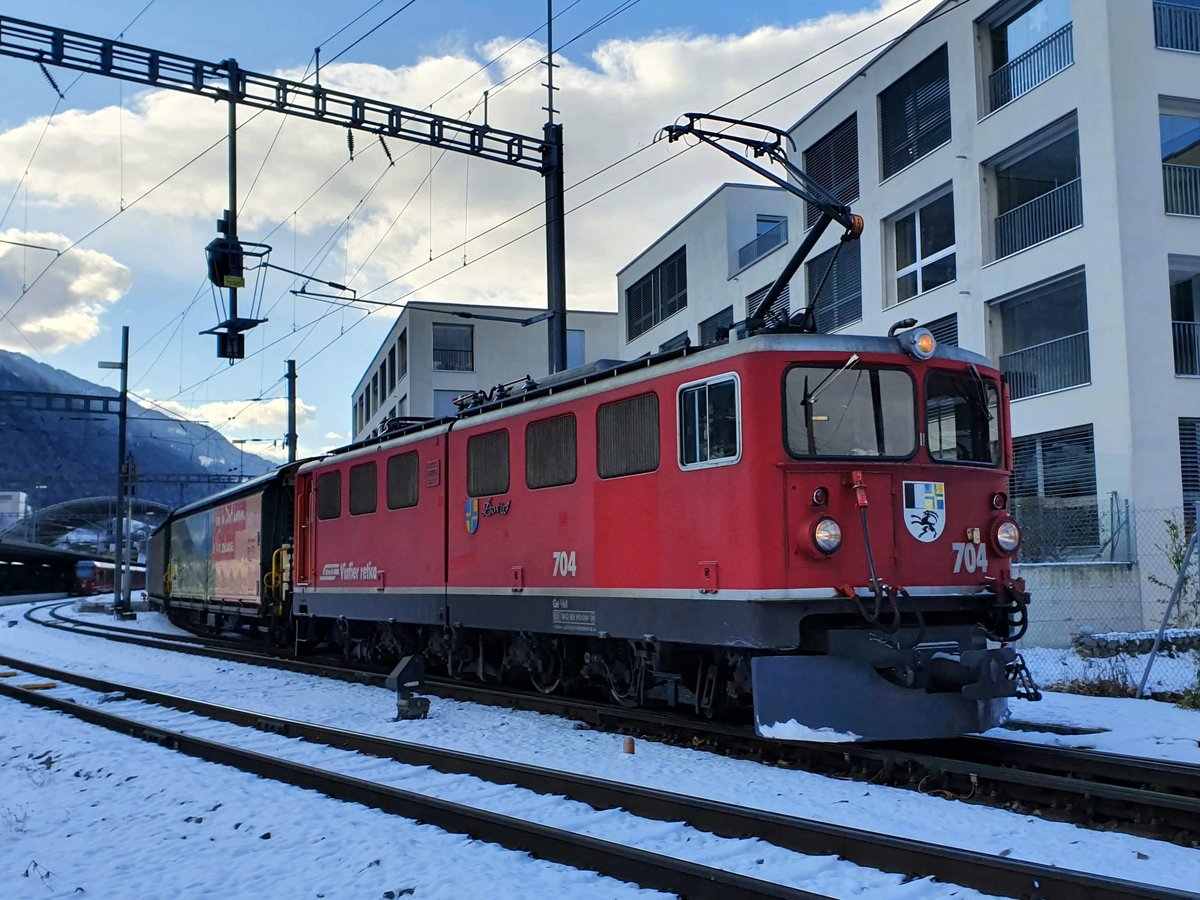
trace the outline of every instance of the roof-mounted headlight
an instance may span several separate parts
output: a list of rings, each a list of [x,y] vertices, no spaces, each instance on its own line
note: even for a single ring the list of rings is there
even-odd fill
[[[932,357],[936,349],[937,345],[935,338],[927,328],[917,327],[896,335],[896,340],[904,351],[915,358],[921,360],[926,360]]]

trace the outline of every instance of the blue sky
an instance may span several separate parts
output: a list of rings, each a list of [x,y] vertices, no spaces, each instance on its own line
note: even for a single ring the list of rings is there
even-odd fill
[[[132,326],[131,385],[168,408],[203,417],[237,439],[281,436],[284,359],[300,360],[301,449],[311,452],[346,440],[351,392],[392,318],[327,307],[290,297],[291,277],[271,272],[263,294],[270,322],[247,336],[248,359],[231,368],[215,359],[214,338],[196,334],[218,320],[203,274],[203,252],[225,200],[224,112],[207,100],[86,76],[70,89],[46,127],[57,98],[34,64],[3,58],[0,73],[8,89],[0,111],[0,228],[6,239],[64,247],[117,214],[79,246],[61,257],[22,295],[53,255],[9,246],[0,255],[0,311],[18,301],[8,321],[0,323],[0,344],[97,381],[96,360],[115,356],[121,324]],[[710,109],[892,12],[892,19],[724,110],[786,127],[851,73],[857,61],[933,5],[933,0],[835,0],[765,4],[640,0],[568,46],[557,77],[566,141],[568,209],[633,176],[638,178],[568,217],[568,305],[577,308],[616,308],[614,272],[722,181],[754,179],[731,163],[695,152],[641,177],[641,172],[679,150],[651,143],[656,129],[687,109]],[[274,262],[372,291],[377,299],[507,303],[532,307],[545,303],[540,209],[488,232],[513,214],[538,205],[543,188],[537,176],[455,156],[438,161],[423,147],[389,169],[379,148],[361,136],[351,164],[342,130],[264,116],[239,134],[242,238],[272,243]],[[112,38],[140,13],[123,40],[216,62],[233,55],[244,68],[295,75],[307,67],[319,42],[326,62],[390,15],[397,14],[324,70],[324,83],[418,108],[466,80],[434,108],[446,116],[464,116],[486,89],[541,55],[544,31],[510,52],[500,64],[478,73],[482,63],[545,23],[544,0],[447,0],[385,0],[335,38],[333,34],[374,3],[153,1],[92,3],[47,0],[6,4],[2,14]],[[499,127],[537,134],[544,115],[537,71],[493,96],[489,121]],[[556,0],[555,44],[575,38],[622,4],[615,0]],[[120,210],[214,142],[219,145],[125,211]],[[574,189],[574,183],[633,152],[637,157]],[[477,263],[476,257],[528,231],[529,236]],[[72,84],[74,73],[55,70],[60,89]]]

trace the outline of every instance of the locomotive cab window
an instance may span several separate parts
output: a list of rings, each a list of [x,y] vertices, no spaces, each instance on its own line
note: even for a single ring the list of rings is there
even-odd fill
[[[340,517],[341,511],[341,471],[322,472],[317,479],[317,517],[321,520],[328,520]]]
[[[532,489],[572,484],[576,479],[577,469],[577,438],[576,419],[574,413],[528,423],[525,435],[526,463],[526,484]]]
[[[599,477],[606,479],[655,471],[659,464],[659,407],[657,394],[647,393],[600,406],[597,412],[597,467]]]
[[[699,383],[684,385],[679,392],[678,422],[680,463],[683,468],[695,468],[736,463],[740,455],[740,432],[738,378],[730,373]]]
[[[490,496],[507,493],[509,489],[509,451],[508,430],[502,429],[469,437],[467,443],[467,492],[470,497]]]
[[[865,366],[853,355],[845,363],[821,366],[794,366],[787,371],[784,384],[787,449],[794,457],[852,457],[907,458],[916,451],[914,381],[907,371]]]
[[[373,461],[352,466],[349,473],[349,511],[351,515],[361,515],[374,513],[377,505],[377,468]]]
[[[926,388],[926,424],[928,449],[933,459],[943,462],[978,463],[996,466],[1000,461],[1000,443],[997,387],[995,382],[982,376],[973,367],[965,372],[934,371],[928,377]]]
[[[412,451],[388,457],[387,466],[387,509],[411,508],[417,505],[419,497],[419,475],[418,452]]]

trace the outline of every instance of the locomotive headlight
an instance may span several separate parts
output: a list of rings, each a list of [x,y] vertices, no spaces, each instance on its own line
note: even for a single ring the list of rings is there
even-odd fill
[[[834,519],[826,517],[819,520],[814,527],[813,538],[816,547],[824,553],[832,553],[840,547],[842,540],[842,533],[839,525]]]
[[[936,349],[936,340],[930,331],[923,327],[917,327],[901,333],[895,337],[905,352],[919,360],[926,360],[932,357]]]
[[[996,546],[1005,553],[1013,553],[1020,545],[1021,534],[1018,526],[1013,520],[1005,520],[998,525],[995,531],[994,538]]]

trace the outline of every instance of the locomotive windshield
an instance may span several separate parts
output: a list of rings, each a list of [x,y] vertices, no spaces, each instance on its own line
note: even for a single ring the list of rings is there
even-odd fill
[[[998,465],[1000,461],[1000,443],[997,388],[994,381],[984,379],[973,365],[967,372],[935,371],[929,375],[926,388],[926,412],[927,444],[932,458],[944,462],[966,462]]]
[[[844,366],[796,366],[788,370],[785,379],[786,438],[790,453],[797,457],[907,457],[914,453],[916,442],[914,384],[912,377],[903,370],[861,366],[854,357]]]

